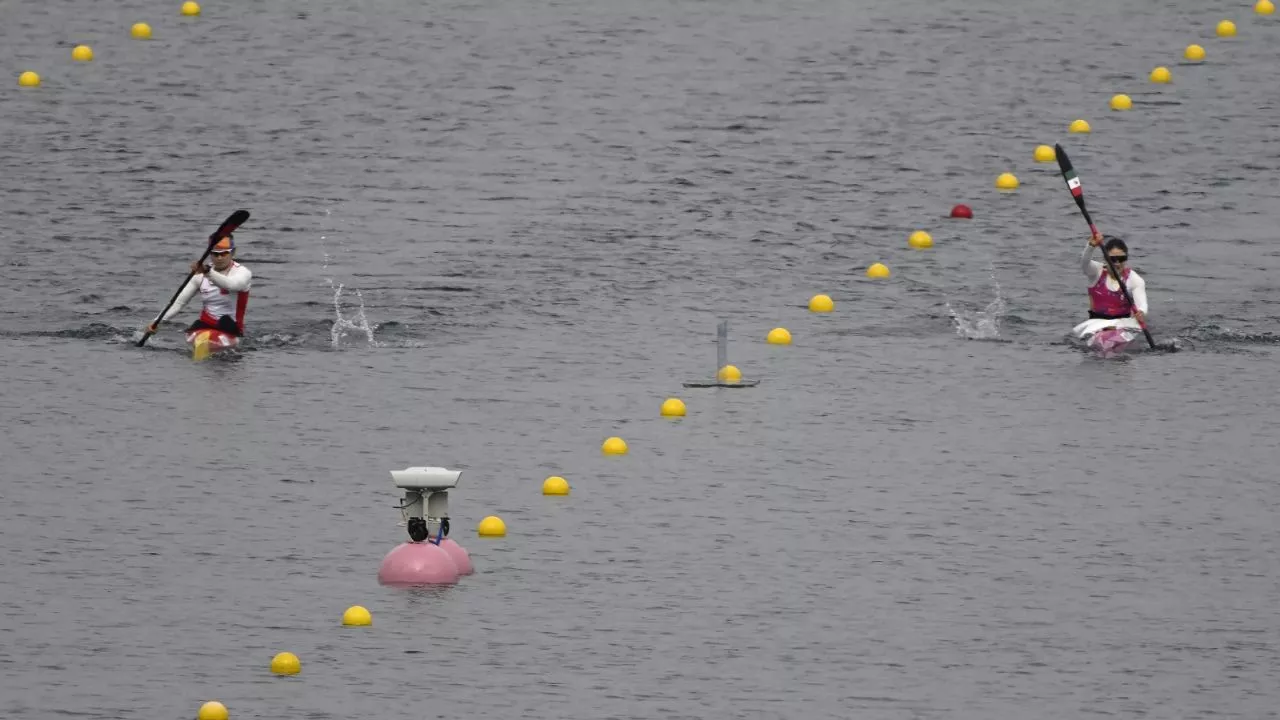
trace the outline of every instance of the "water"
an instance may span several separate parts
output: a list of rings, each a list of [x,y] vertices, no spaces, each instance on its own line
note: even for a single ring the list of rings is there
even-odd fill
[[[945,2],[604,3],[207,5],[197,20],[149,3],[0,3],[0,68],[41,72],[43,87],[2,92],[0,338],[3,365],[0,507],[0,717],[190,718],[204,699],[224,701],[234,717],[796,718],[1275,717],[1279,591],[1275,577],[1277,262],[1277,24],[1233,5]],[[1071,152],[1099,227],[1129,239],[1134,265],[1147,278],[1156,340],[1186,339],[1187,350],[1099,361],[1065,342],[1086,301],[1076,260],[1087,231],[1053,166],[1032,163],[1033,146],[1060,142]],[[174,321],[142,350],[130,340],[173,292],[208,232],[239,206],[254,214],[236,238],[255,277],[245,351],[233,359],[191,364]],[[405,537],[387,470],[426,463],[465,471],[451,502],[454,532],[479,570],[452,588],[407,592],[376,585],[379,559]],[[731,321],[731,359],[758,387],[689,391],[680,383],[710,376],[717,322]],[[301,656],[302,675],[276,679],[267,664],[282,649]],[[509,536],[481,541],[473,528],[488,513],[505,518]],[[684,398],[690,416],[674,423],[657,415],[665,396]],[[340,628],[343,609],[369,606],[373,628]],[[629,441],[630,456],[603,458],[598,445],[615,433]],[[551,473],[573,484],[568,499],[538,494]],[[818,291],[836,299],[830,316],[803,310]],[[1203,66],[1178,61],[1190,41],[1209,50]],[[768,329],[790,329],[794,346],[765,345]],[[1113,92],[1134,97],[1133,112],[1105,110]],[[929,252],[906,247],[915,228],[934,235]],[[1013,195],[992,188],[1005,170],[1023,180]],[[975,207],[971,223],[944,219],[958,201]],[[1158,63],[1174,70],[1172,86],[1145,82]],[[94,63],[72,64],[70,46],[92,44]],[[129,24],[150,21],[153,41],[129,40]],[[1237,20],[1238,38],[1211,36],[1223,16]],[[862,274],[877,260],[894,271],[886,282]],[[1093,135],[1065,135],[1076,117],[1091,120]]]

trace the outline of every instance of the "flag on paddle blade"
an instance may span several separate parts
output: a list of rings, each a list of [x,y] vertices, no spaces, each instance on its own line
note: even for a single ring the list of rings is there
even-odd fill
[[[1081,183],[1077,175],[1073,169],[1064,169],[1064,175],[1069,189],[1073,196],[1077,198],[1081,197],[1082,193]]]

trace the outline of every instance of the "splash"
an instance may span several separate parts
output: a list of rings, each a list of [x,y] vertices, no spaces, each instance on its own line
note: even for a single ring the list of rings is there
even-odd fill
[[[981,310],[970,312],[963,308],[957,310],[949,300],[945,303],[955,326],[957,334],[967,339],[980,340],[1000,339],[1000,324],[1007,311],[1007,306],[993,268],[991,277],[995,290],[995,298]]]
[[[358,303],[358,307],[350,317],[344,315],[341,300],[345,285],[341,283],[334,287],[332,279],[329,279],[329,286],[334,289],[333,303],[335,314],[335,319],[331,329],[331,346],[335,349],[340,349],[345,338],[352,334],[363,334],[369,347],[381,347],[374,337],[375,326],[370,325],[366,315],[362,296],[359,289],[354,290]]]
[[[335,286],[333,278],[329,276],[326,280],[329,286],[334,292],[332,301],[335,315],[330,331],[332,349],[340,349],[345,339],[352,335],[364,337],[368,347],[382,347],[374,337],[375,325],[371,325],[366,314],[362,295],[359,289],[354,289],[358,307],[348,315],[344,315],[342,304],[342,296],[345,289],[345,283],[339,283]],[[324,250],[322,270],[327,271],[334,257]],[[326,216],[331,216],[331,210],[325,209]],[[322,235],[319,240],[325,241],[328,236]]]

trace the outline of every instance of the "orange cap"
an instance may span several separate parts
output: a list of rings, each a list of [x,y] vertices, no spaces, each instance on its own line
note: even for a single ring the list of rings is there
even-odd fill
[[[221,239],[210,249],[215,252],[232,251],[236,250],[233,238],[230,235]]]

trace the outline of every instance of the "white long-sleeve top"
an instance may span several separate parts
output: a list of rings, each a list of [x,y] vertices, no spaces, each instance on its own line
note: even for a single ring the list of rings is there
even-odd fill
[[[234,262],[225,274],[210,268],[207,273],[194,275],[184,287],[174,304],[164,315],[162,319],[167,320],[179,313],[196,294],[200,292],[203,302],[202,313],[207,314],[215,319],[225,315],[231,315],[237,324],[243,326],[243,318],[251,285],[252,275],[248,268]]]
[[[1145,316],[1148,312],[1148,303],[1145,291],[1145,280],[1135,271],[1130,269],[1125,283],[1136,309],[1141,311]],[[1097,283],[1100,277],[1106,270],[1106,264],[1091,259],[1094,247],[1087,243],[1081,257],[1082,271],[1089,280],[1090,287]],[[1120,287],[1119,282],[1107,272],[1107,288],[1113,292],[1119,291]]]

